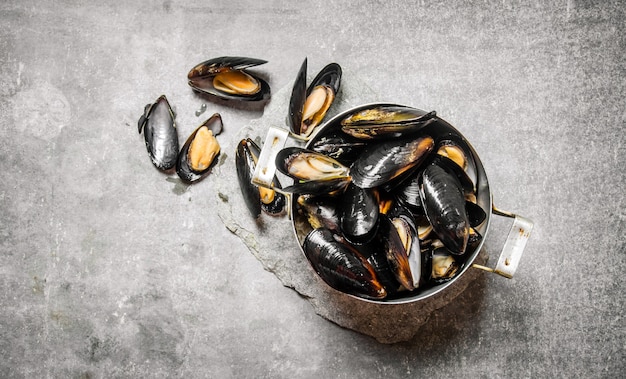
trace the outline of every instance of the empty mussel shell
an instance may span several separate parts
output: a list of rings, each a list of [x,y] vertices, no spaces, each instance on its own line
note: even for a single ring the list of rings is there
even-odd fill
[[[199,63],[190,70],[188,74],[188,83],[193,89],[202,93],[213,95],[226,100],[257,101],[262,100],[270,95],[270,88],[267,82],[261,78],[245,70],[248,68],[267,63],[267,61],[253,58],[224,56],[212,59]]]
[[[145,105],[144,113],[140,118],[138,122],[138,130],[140,134],[143,131],[145,143],[148,153],[154,166],[161,170],[169,170],[175,166],[179,149],[179,145],[174,113],[165,95],[162,95],[152,104]]]
[[[214,130],[219,134],[223,128],[221,117],[218,113],[215,113],[201,125],[195,129],[193,133],[189,136],[178,155],[176,165],[176,171],[179,177],[184,181],[190,183],[196,182],[200,180],[209,173],[211,169],[216,162],[216,158],[220,152],[220,146],[215,136]]]

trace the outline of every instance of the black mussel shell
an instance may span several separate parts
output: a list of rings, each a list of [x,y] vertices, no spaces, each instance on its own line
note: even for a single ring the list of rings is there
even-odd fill
[[[422,209],[421,196],[420,198],[421,179],[419,175],[415,175],[409,180],[404,181],[394,192],[399,200],[411,207],[413,211],[417,211]]]
[[[252,183],[252,178],[260,152],[259,146],[249,138],[241,140],[236,149],[235,161],[239,185],[246,204],[250,212],[254,218],[258,218],[262,210],[268,214],[275,215],[282,213],[286,204],[286,200],[284,195],[268,188],[260,188]],[[273,187],[281,188],[278,180],[274,177]]]
[[[386,296],[386,291],[378,280],[371,264],[355,249],[346,243],[340,242],[335,238],[332,232],[324,228],[319,228],[310,232],[305,239],[303,245],[304,252],[314,269],[325,282],[332,287],[342,292],[366,298],[381,299]]]
[[[360,154],[365,148],[367,144],[366,142],[355,138],[340,132],[322,136],[313,143],[310,147],[311,150],[321,153],[335,159],[348,167]]]
[[[193,67],[188,74],[188,83],[194,90],[228,100],[255,101],[263,100],[270,95],[270,89],[269,85],[266,81],[251,73],[244,69],[263,64],[268,61],[253,58],[241,57],[220,57],[205,61]],[[250,88],[244,89],[240,87],[219,84],[224,83],[228,84],[233,79],[240,80],[247,84]],[[220,80],[223,76],[224,80]]]
[[[394,105],[381,105],[370,108],[363,109],[349,115],[341,121],[342,131],[357,138],[366,139],[395,138],[403,135],[415,133],[419,131],[425,126],[437,119],[435,111],[428,112],[418,109],[409,107]]]
[[[385,289],[387,293],[386,299],[392,298],[397,296],[399,292],[405,290],[403,286],[398,282],[387,258],[386,253],[379,239],[375,238],[367,243],[353,244],[351,245],[356,248],[371,265],[379,281]]]
[[[287,120],[291,131],[295,134],[300,135],[301,133],[301,128],[303,112],[303,107],[307,96],[306,89],[307,91],[306,83],[307,59],[305,58],[297,74],[293,87],[289,105],[289,114]]]
[[[483,237],[482,236],[479,232],[472,227],[470,229],[468,241],[468,248],[470,248],[474,250],[477,248]]]
[[[337,198],[326,196],[299,195],[297,200],[300,212],[305,216],[310,226],[314,229],[324,227],[336,234],[341,234],[340,219],[340,214],[338,209]]]
[[[235,160],[237,175],[241,192],[244,198],[245,203],[254,218],[258,218],[261,213],[260,193],[258,187],[251,182],[256,163],[249,146],[253,140],[247,139],[242,139],[237,146],[236,151]]]
[[[434,140],[428,136],[420,136],[386,141],[368,146],[350,167],[350,175],[354,183],[363,188],[371,188],[379,186],[388,182],[422,163],[434,147]]]
[[[224,56],[222,57],[213,58],[202,62],[193,67],[188,74],[188,79],[193,79],[207,76],[211,76],[224,71],[241,70],[267,63],[267,60],[245,57]]]
[[[176,164],[179,148],[178,136],[173,111],[165,95],[161,95],[155,103],[147,105],[144,110],[144,114],[140,118],[138,124],[139,134],[143,131],[145,143],[148,153],[154,166],[161,170],[165,171],[173,168]]]
[[[298,181],[293,184],[282,189],[283,192],[288,193],[315,195],[335,195],[340,192],[350,183],[349,177],[338,177],[340,178],[304,181]]]
[[[473,228],[478,226],[484,222],[487,216],[486,213],[481,206],[471,201],[466,201],[465,206],[466,211],[470,225]]]
[[[381,214],[379,217],[379,224],[378,237],[386,256],[391,269],[397,281],[406,289],[413,290],[414,288],[412,275],[406,248],[395,226],[387,215]]]
[[[323,68],[312,81],[307,90],[307,96],[309,96],[315,87],[322,85],[332,88],[333,91],[336,95],[339,91],[341,82],[342,70],[339,64],[335,63],[330,63]]]
[[[375,235],[378,224],[379,211],[379,207],[376,195],[372,189],[363,189],[351,183],[347,186],[341,201],[341,229],[348,240],[352,242],[364,242],[369,240]]]
[[[475,188],[474,184],[472,180],[462,168],[454,162],[451,158],[438,154],[433,154],[432,163],[438,165],[452,175],[456,176],[459,181],[463,190],[463,193],[467,195],[475,193]]]
[[[221,131],[223,127],[221,117],[218,113],[216,113],[195,129],[193,133],[189,136],[178,155],[176,165],[176,171],[179,177],[184,181],[190,183],[197,182],[207,175],[215,164],[220,153],[220,146],[214,134],[213,130]]]
[[[421,284],[422,277],[421,273],[422,267],[422,259],[418,234],[416,226],[410,212],[406,211],[399,214],[391,219],[392,223],[396,229],[405,248],[409,267],[411,274],[413,288],[418,288]]]
[[[422,173],[422,186],[421,193],[422,203],[433,230],[439,237],[445,246],[453,253],[459,255],[465,252],[469,235],[470,222],[469,222],[465,208],[465,198],[460,184],[457,178],[436,164],[431,164],[426,167]]]

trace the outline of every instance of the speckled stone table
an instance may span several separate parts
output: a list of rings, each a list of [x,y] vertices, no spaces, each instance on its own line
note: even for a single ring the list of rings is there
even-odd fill
[[[0,235],[0,376],[14,378],[205,377],[228,378],[386,377],[609,378],[622,376],[625,371],[624,276],[626,250],[625,209],[625,7],[619,2],[593,3],[567,0],[548,4],[524,2],[329,2],[179,1],[81,4],[67,1],[8,1],[0,6]],[[281,110],[301,62],[307,56],[311,73],[332,61],[342,65],[347,83],[343,107],[371,101],[387,101],[436,111],[465,135],[483,160],[496,206],[531,218],[536,224],[513,280],[475,270],[440,303],[373,313],[326,290],[305,264],[286,218],[268,220],[259,231],[241,215],[233,176],[234,143],[244,135],[259,136]],[[180,139],[185,138],[206,116],[219,111],[224,121],[220,162],[211,175],[192,186],[153,168],[136,125],[145,105],[165,93],[175,109]],[[187,83],[186,72],[201,60],[224,55],[251,56],[269,61],[257,69],[270,83],[273,95],[266,103],[246,105],[208,99],[193,92]],[[510,225],[500,217],[493,221],[480,258],[493,266]],[[205,104],[203,117],[195,114]]]

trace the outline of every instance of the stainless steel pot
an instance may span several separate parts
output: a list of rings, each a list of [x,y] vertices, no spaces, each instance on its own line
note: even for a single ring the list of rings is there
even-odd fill
[[[477,204],[481,206],[487,213],[486,220],[475,229],[484,237],[477,246],[464,254],[466,258],[460,272],[450,281],[424,289],[417,289],[397,298],[378,300],[369,299],[347,294],[363,301],[384,304],[397,304],[414,302],[422,300],[434,295],[444,290],[471,268],[477,268],[496,273],[508,278],[512,278],[517,268],[534,223],[528,219],[515,214],[497,209],[493,204],[492,195],[483,165],[476,151],[457,129],[439,117],[433,130],[442,135],[455,135],[460,139],[470,153],[475,163],[475,171],[473,175],[475,180]],[[383,105],[397,105],[386,103],[373,103],[362,105],[345,111],[337,115],[319,127],[309,139],[305,140],[283,129],[271,127],[266,138],[252,182],[258,186],[270,187],[276,170],[275,161],[276,154],[284,147],[288,138],[292,138],[308,148],[322,137],[337,130],[341,121],[348,115],[366,108]],[[474,264],[475,260],[479,253],[487,236],[492,214],[512,218],[513,220],[511,228],[495,268],[486,267]],[[289,213],[292,220],[293,230],[301,248],[307,234],[311,229],[299,210],[300,205],[295,200],[296,196],[289,196]]]

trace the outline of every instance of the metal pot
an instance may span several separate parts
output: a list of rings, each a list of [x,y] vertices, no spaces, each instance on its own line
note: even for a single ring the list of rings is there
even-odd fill
[[[474,161],[474,177],[476,189],[476,202],[486,213],[486,219],[474,229],[483,236],[480,242],[465,253],[463,265],[455,277],[444,283],[404,293],[390,299],[377,300],[346,294],[364,301],[383,304],[399,304],[420,301],[436,294],[444,290],[471,268],[478,268],[499,274],[508,278],[512,278],[516,270],[533,226],[532,221],[512,213],[499,210],[493,205],[492,195],[483,165],[477,153],[471,145],[458,130],[444,120],[437,118],[434,125],[428,127],[440,136],[447,135],[456,136],[458,140],[462,142]],[[276,168],[274,161],[277,153],[285,146],[287,138],[291,137],[305,144],[305,148],[309,148],[317,141],[340,128],[340,122],[349,115],[361,110],[376,106],[397,104],[379,103],[373,103],[359,106],[345,111],[337,115],[319,127],[309,139],[305,140],[283,129],[271,127],[266,138],[252,182],[261,186],[270,187]],[[482,247],[488,232],[492,214],[513,218],[512,226],[495,268],[490,268],[473,264]],[[301,248],[305,238],[311,227],[301,214],[296,194],[289,194],[289,213],[292,219],[293,230]]]

